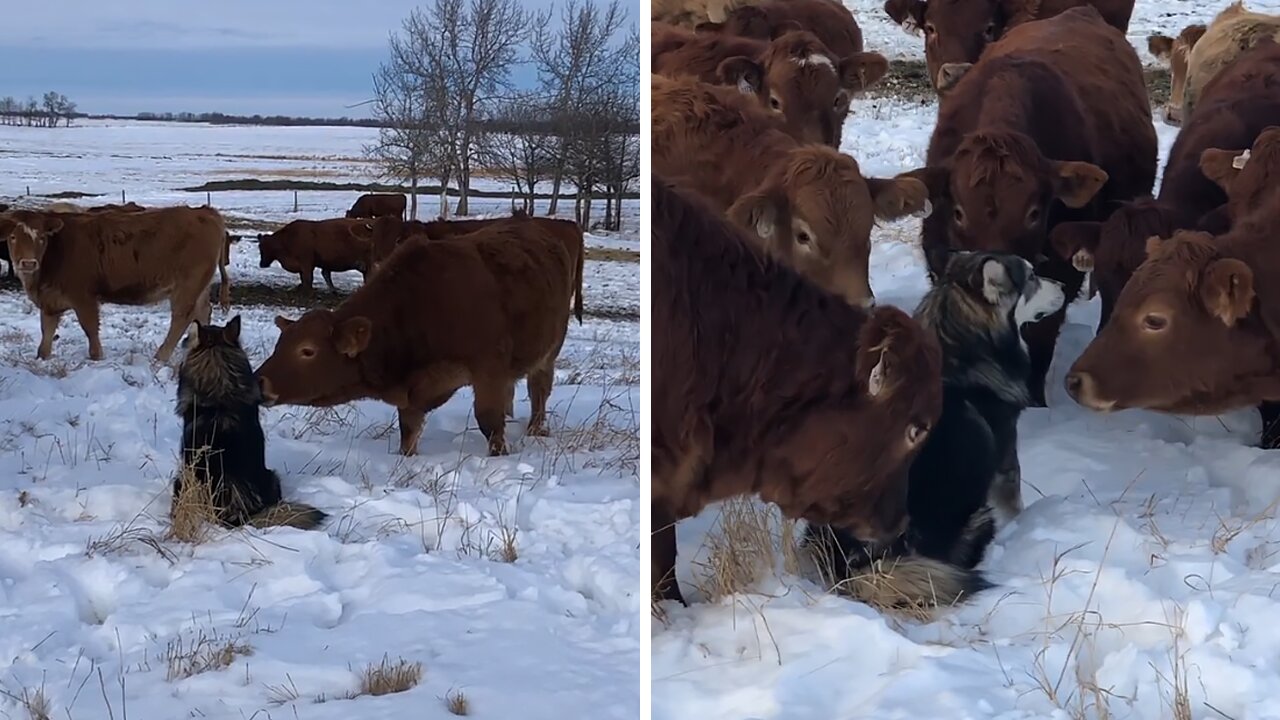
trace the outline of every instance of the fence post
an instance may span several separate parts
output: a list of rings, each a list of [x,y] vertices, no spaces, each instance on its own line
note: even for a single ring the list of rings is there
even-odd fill
[[[121,204],[125,204],[126,202],[125,197],[125,192],[122,188],[121,193]]]
[[[206,194],[206,205],[211,207],[211,192],[207,191]]]
[[[294,192],[294,199],[293,212],[296,213],[298,212],[298,192],[296,189]]]

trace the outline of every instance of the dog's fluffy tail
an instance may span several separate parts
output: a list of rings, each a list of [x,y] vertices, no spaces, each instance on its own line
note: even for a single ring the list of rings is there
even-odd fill
[[[836,586],[837,591],[875,607],[908,610],[954,606],[963,603],[975,594],[993,586],[978,571],[967,569],[925,556],[910,554],[903,556],[883,558],[859,569],[852,569],[850,576],[840,581]]]
[[[314,529],[321,525],[328,516],[325,512],[307,504],[283,501],[258,513],[249,519],[248,525],[258,528],[263,528],[277,526],[286,526],[306,530]]]

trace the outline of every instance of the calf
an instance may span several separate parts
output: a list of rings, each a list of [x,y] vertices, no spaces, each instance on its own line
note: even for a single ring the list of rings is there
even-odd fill
[[[790,133],[804,142],[823,143],[838,148],[853,95],[875,84],[888,72],[888,61],[877,53],[857,53],[839,60],[813,34],[806,31],[790,31],[769,42],[720,34],[699,34],[655,24],[653,38],[653,72],[670,77],[694,77],[704,82],[735,86],[743,93],[756,97],[762,107],[783,115]]]
[[[758,493],[789,516],[842,527],[863,541],[878,542],[896,537],[906,524],[907,474],[912,460],[941,412],[941,357],[937,341],[901,310],[888,306],[869,311],[844,303],[767,257],[741,231],[718,217],[714,209],[652,177],[652,380],[651,443],[654,591],[665,598],[683,601],[673,574],[676,552],[674,522],[695,515],[708,504],[736,495]]]
[[[1146,256],[1145,247],[1148,237],[1168,238],[1178,229],[1226,230],[1226,191],[1210,178],[1231,177],[1236,157],[1269,125],[1280,125],[1280,46],[1267,42],[1246,52],[1207,85],[1200,103],[1204,111],[1189,119],[1175,140],[1164,170],[1158,200],[1145,199],[1122,205],[1104,222],[1067,222],[1054,227],[1051,240],[1057,256],[1071,259],[1078,270],[1092,270],[1102,297],[1101,327],[1106,323],[1121,289]],[[1209,151],[1209,166],[1202,170],[1202,157]],[[1232,148],[1218,152],[1213,148]],[[1249,207],[1237,211],[1248,213]]]
[[[277,262],[287,271],[300,274],[301,289],[310,294],[313,290],[313,275],[316,268],[320,268],[323,279],[330,290],[337,292],[330,273],[355,270],[366,276],[370,248],[368,242],[352,232],[352,228],[361,227],[368,231],[373,224],[366,220],[331,219],[322,221],[294,220],[274,233],[258,236],[260,267],[266,268]]]
[[[1135,51],[1121,32],[1106,24],[1093,7],[1083,7],[1015,27],[990,47],[943,99],[927,155],[927,178],[938,209],[923,222],[922,243],[932,277],[942,272],[948,249],[1012,252],[1034,262],[1043,260],[1036,273],[1064,283],[1068,299],[1077,296],[1084,275],[1065,260],[1051,258],[1050,230],[1064,220],[1104,220],[1117,202],[1150,194],[1156,170],[1157,144],[1141,67]],[[1066,307],[1042,321],[1023,327],[1031,358],[1030,388],[1034,405],[1045,404],[1044,383]]]
[[[1189,51],[1187,62],[1186,79],[1182,94],[1183,118],[1190,117],[1207,83],[1223,69],[1233,63],[1246,50],[1263,41],[1280,41],[1280,16],[1251,12],[1245,9],[1242,2],[1236,2],[1219,13],[1211,22],[1202,36]]]
[[[1168,63],[1170,70],[1170,97],[1165,106],[1165,123],[1176,126],[1181,125],[1183,117],[1183,95],[1187,77],[1188,57],[1191,50],[1206,31],[1205,24],[1192,24],[1184,28],[1175,39],[1157,33],[1148,37],[1148,50],[1153,56]]]
[[[208,290],[223,248],[225,229],[222,217],[212,208],[175,207],[136,212],[71,213],[65,214],[19,210],[0,218],[0,237],[7,237],[9,251],[28,296],[40,310],[42,337],[38,351],[39,359],[49,359],[59,321],[66,310],[73,310],[88,338],[90,359],[98,360],[104,357],[99,335],[99,304],[148,305],[168,299],[172,313],[168,334],[154,355],[158,361],[167,362],[188,324],[196,319],[208,323],[211,311]]]
[[[403,217],[407,206],[407,197],[402,194],[365,194],[358,198],[344,216],[348,219],[375,218],[387,216],[398,217]]]
[[[791,30],[806,30],[814,34],[839,59],[851,57],[864,50],[862,33],[851,11],[843,3],[830,0],[761,0],[731,10],[723,22],[711,22],[700,24],[696,28],[699,32],[720,33],[763,40],[769,40]]]
[[[266,404],[330,406],[366,398],[382,400],[398,409],[401,455],[414,455],[427,413],[445,404],[460,387],[470,385],[475,391],[475,415],[492,455],[506,454],[504,411],[516,380],[527,375],[532,408],[527,435],[546,435],[546,404],[552,388],[554,365],[567,331],[568,309],[563,292],[573,278],[574,264],[560,239],[542,229],[520,234],[509,226],[494,226],[463,239],[438,241],[415,238],[398,247],[379,271],[334,310],[312,310],[296,321],[276,318],[282,332],[273,352],[258,371]]]
[[[953,63],[976,63],[986,46],[1001,38],[1010,29],[1027,22],[1052,17],[1074,7],[1093,6],[1106,22],[1125,34],[1136,0],[964,0],[886,0],[884,9],[891,19],[912,33],[922,29],[924,34],[926,62],[929,78],[939,93],[947,91],[955,82],[950,72],[943,73],[944,66]]]
[[[733,89],[706,85],[690,79],[652,78],[652,158],[655,171],[705,196],[719,210],[745,228],[752,230],[770,254],[788,263],[822,287],[854,304],[872,301],[868,275],[871,230],[876,218],[890,219],[921,211],[927,201],[927,189],[918,179],[903,177],[891,179],[864,178],[855,159],[826,146],[802,144],[784,131],[781,119],[764,111]]]

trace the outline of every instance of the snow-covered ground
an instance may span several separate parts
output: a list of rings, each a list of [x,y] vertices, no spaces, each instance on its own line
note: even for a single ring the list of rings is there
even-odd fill
[[[1280,501],[1280,453],[1254,448],[1261,425],[1255,410],[1214,418],[1170,417],[1135,410],[1102,416],[1075,405],[1061,388],[1064,373],[1095,333],[1100,302],[1072,304],[1049,379],[1049,408],[1027,410],[1019,428],[1026,512],[997,536],[980,568],[999,586],[927,622],[887,616],[786,571],[782,558],[746,592],[708,603],[708,535],[715,532],[721,506],[679,524],[679,578],[692,607],[664,607],[665,621],[654,620],[652,635],[654,720],[713,717],[728,720],[933,719],[1078,720],[1280,719],[1275,687],[1280,667],[1280,637],[1275,620],[1280,611],[1280,528],[1274,512]],[[937,106],[932,104],[881,98],[860,102],[845,133],[845,147],[869,174],[889,175],[922,165]],[[912,310],[927,288],[915,219],[878,228],[872,254],[872,284],[878,300]],[[1159,11],[1211,16],[1218,8],[1166,2]],[[1177,131],[1157,120],[1162,165]],[[1139,2],[1136,18],[1150,18],[1154,5]]]
[[[472,717],[561,719],[588,709],[592,717],[630,720],[638,716],[641,621],[647,606],[640,573],[639,323],[593,318],[571,324],[556,376],[550,438],[524,438],[529,409],[523,382],[517,389],[516,419],[507,425],[511,456],[489,459],[465,389],[428,419],[418,458],[396,456],[395,413],[380,402],[362,402],[323,411],[289,407],[263,410],[268,462],[282,477],[286,497],[316,505],[332,516],[321,530],[217,531],[209,542],[191,545],[167,537],[170,491],[180,440],[173,371],[149,360],[167,327],[168,307],[103,309],[104,362],[87,363],[87,342],[72,316],[65,317],[51,361],[36,361],[39,316],[20,293],[0,291],[0,718],[38,718],[25,707],[39,694],[52,718],[445,718],[448,699],[464,694]],[[128,190],[129,198],[147,204],[201,204],[205,198],[173,189],[213,178],[224,165],[228,177],[274,177],[266,168],[285,167],[299,180],[359,176],[362,131],[345,128],[233,128],[122,124],[45,131],[0,128],[0,196],[68,189]],[[638,263],[591,262],[585,300],[639,311]],[[299,315],[297,308],[232,306],[244,323],[243,340],[255,366],[269,354],[278,335],[272,317]],[[384,661],[422,664],[421,683],[403,693],[358,696],[363,671]],[[214,194],[214,205],[257,220],[296,218],[264,193]],[[250,240],[233,249],[233,282],[297,283],[280,269],[258,270],[256,249]],[[304,194],[308,218],[340,215],[357,193]],[[620,234],[588,239],[593,247],[639,249],[636,215]],[[360,283],[357,273],[335,277],[346,290]]]

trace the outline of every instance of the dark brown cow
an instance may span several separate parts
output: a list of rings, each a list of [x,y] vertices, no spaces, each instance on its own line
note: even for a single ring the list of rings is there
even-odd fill
[[[935,338],[899,309],[887,305],[869,311],[840,302],[787,268],[766,258],[742,231],[718,217],[713,208],[652,177],[652,410],[650,414],[652,475],[653,579],[656,594],[683,601],[673,574],[676,552],[674,522],[695,515],[708,504],[736,495],[756,493],[779,506],[785,516],[841,526],[869,543],[896,537],[906,524],[907,469],[942,410],[941,354]]]
[[[697,32],[721,33],[764,40],[770,40],[792,30],[805,30],[815,34],[839,59],[850,57],[864,50],[862,33],[852,13],[842,3],[831,0],[763,0],[758,3],[732,9],[723,23],[708,22],[697,26]]]
[[[1280,46],[1271,45],[1266,53],[1274,63],[1268,89],[1269,112],[1258,119],[1266,123],[1247,149],[1237,149],[1246,143],[1225,142],[1201,152],[1200,165],[1202,172],[1223,190],[1227,197],[1227,215],[1232,223],[1241,221],[1251,216],[1271,210],[1280,200],[1280,157],[1274,156],[1278,149],[1277,139],[1280,135],[1280,94]]]
[[[771,42],[722,34],[702,34],[653,23],[652,71],[670,77],[693,77],[708,83],[734,86],[744,93],[756,97],[763,107],[785,116],[789,133],[805,142],[822,143],[839,148],[852,96],[876,84],[888,71],[888,61],[877,53],[856,53],[843,59],[838,58],[812,33],[805,31],[789,31]]]
[[[90,359],[98,360],[104,357],[99,336],[99,304],[148,305],[167,299],[172,310],[168,334],[156,352],[156,360],[167,362],[188,324],[196,318],[207,324],[211,312],[208,291],[223,248],[225,233],[223,218],[212,208],[173,207],[135,213],[117,212],[63,214],[34,211],[16,211],[0,218],[0,237],[7,237],[9,251],[29,297],[41,310],[42,339],[38,351],[39,359],[49,359],[60,318],[68,310],[74,311],[88,338]]]
[[[318,267],[327,286],[336,292],[330,273],[355,270],[366,276],[368,271],[369,242],[351,232],[356,227],[372,229],[372,223],[367,220],[331,219],[322,221],[294,220],[274,233],[258,236],[260,267],[266,268],[277,262],[288,272],[300,274],[302,291],[309,293],[313,291],[313,273]]]
[[[733,89],[704,84],[691,79],[674,79],[652,76],[652,161],[655,172],[703,195],[742,227],[753,230],[767,250],[833,293],[854,304],[872,300],[868,274],[871,229],[876,219],[898,218],[921,210],[927,202],[927,188],[915,178],[864,178],[855,159],[823,145],[803,145],[784,131],[781,118],[765,111]]]
[[[1181,125],[1183,118],[1183,96],[1187,78],[1189,53],[1206,31],[1206,24],[1192,24],[1184,28],[1176,38],[1155,34],[1148,37],[1148,50],[1153,56],[1168,63],[1170,68],[1170,97],[1165,106],[1165,123],[1172,125]]]
[[[407,206],[407,199],[405,195],[399,194],[365,194],[358,198],[344,216],[348,219],[377,218],[386,216],[403,217]]]
[[[1084,276],[1067,261],[1053,258],[1048,232],[1056,225],[1067,220],[1104,220],[1119,202],[1150,195],[1156,171],[1157,142],[1140,61],[1123,34],[1105,23],[1092,6],[1068,10],[1049,19],[1020,24],[990,46],[953,89],[942,97],[939,116],[928,150],[928,177],[937,208],[923,223],[922,243],[931,274],[940,275],[949,249],[1013,252],[1033,262],[1045,260],[1036,273],[1063,282],[1068,299],[1077,296]],[[1066,312],[1066,305],[1056,313],[1023,329],[1032,361],[1030,393],[1037,404],[1044,405],[1044,380]]]
[[[295,322],[277,317],[282,333],[271,356],[258,371],[266,402],[328,407],[364,398],[378,399],[399,409],[400,453],[414,455],[427,413],[446,403],[459,388],[469,385],[475,390],[475,415],[493,456],[506,453],[504,412],[516,380],[527,375],[532,408],[527,435],[547,435],[545,408],[554,380],[554,366],[567,330],[568,308],[562,288],[569,287],[575,266],[559,238],[545,231],[520,235],[510,226],[496,225],[467,238],[440,241],[415,238],[401,245],[378,271],[335,310],[312,310]]]
[[[88,208],[86,212],[94,213],[107,212],[123,212],[128,213],[145,211],[146,208],[134,202],[130,201],[123,204],[107,204]]]
[[[1146,257],[1146,241],[1151,237],[1169,238],[1176,230],[1196,228],[1224,232],[1228,224],[1220,207],[1229,200],[1226,192],[1209,177],[1233,174],[1235,159],[1267,126],[1280,124],[1280,46],[1269,43],[1252,48],[1205,87],[1201,102],[1206,111],[1191,117],[1176,138],[1166,164],[1158,200],[1142,200],[1120,206],[1105,222],[1076,222],[1059,224],[1052,233],[1053,248],[1060,257],[1071,259],[1079,270],[1092,270],[1102,297],[1101,326],[1105,324],[1124,284]],[[1233,148],[1220,154],[1210,153],[1212,167],[1202,171],[1202,155],[1211,148]],[[1252,205],[1236,211],[1247,215]]]
[[[1280,399],[1280,250],[1273,236],[1280,218],[1280,205],[1274,202],[1280,171],[1280,130],[1280,126],[1260,134],[1245,164],[1232,183],[1230,195],[1255,196],[1262,192],[1272,193],[1272,200],[1233,224],[1230,232],[1215,238],[1204,232],[1180,231],[1170,240],[1148,242],[1148,256],[1121,293],[1110,323],[1097,336],[1071,368],[1065,382],[1068,393],[1081,405],[1099,411],[1141,408],[1177,414],[1212,415]]]
[[[976,63],[987,45],[999,39],[1009,30],[1026,22],[1050,18],[1075,7],[1090,6],[1096,8],[1107,23],[1125,34],[1135,4],[1134,0],[887,0],[883,9],[896,22],[912,33],[923,29],[928,77],[939,92],[946,92],[954,83],[954,78],[942,69],[950,63]]]

